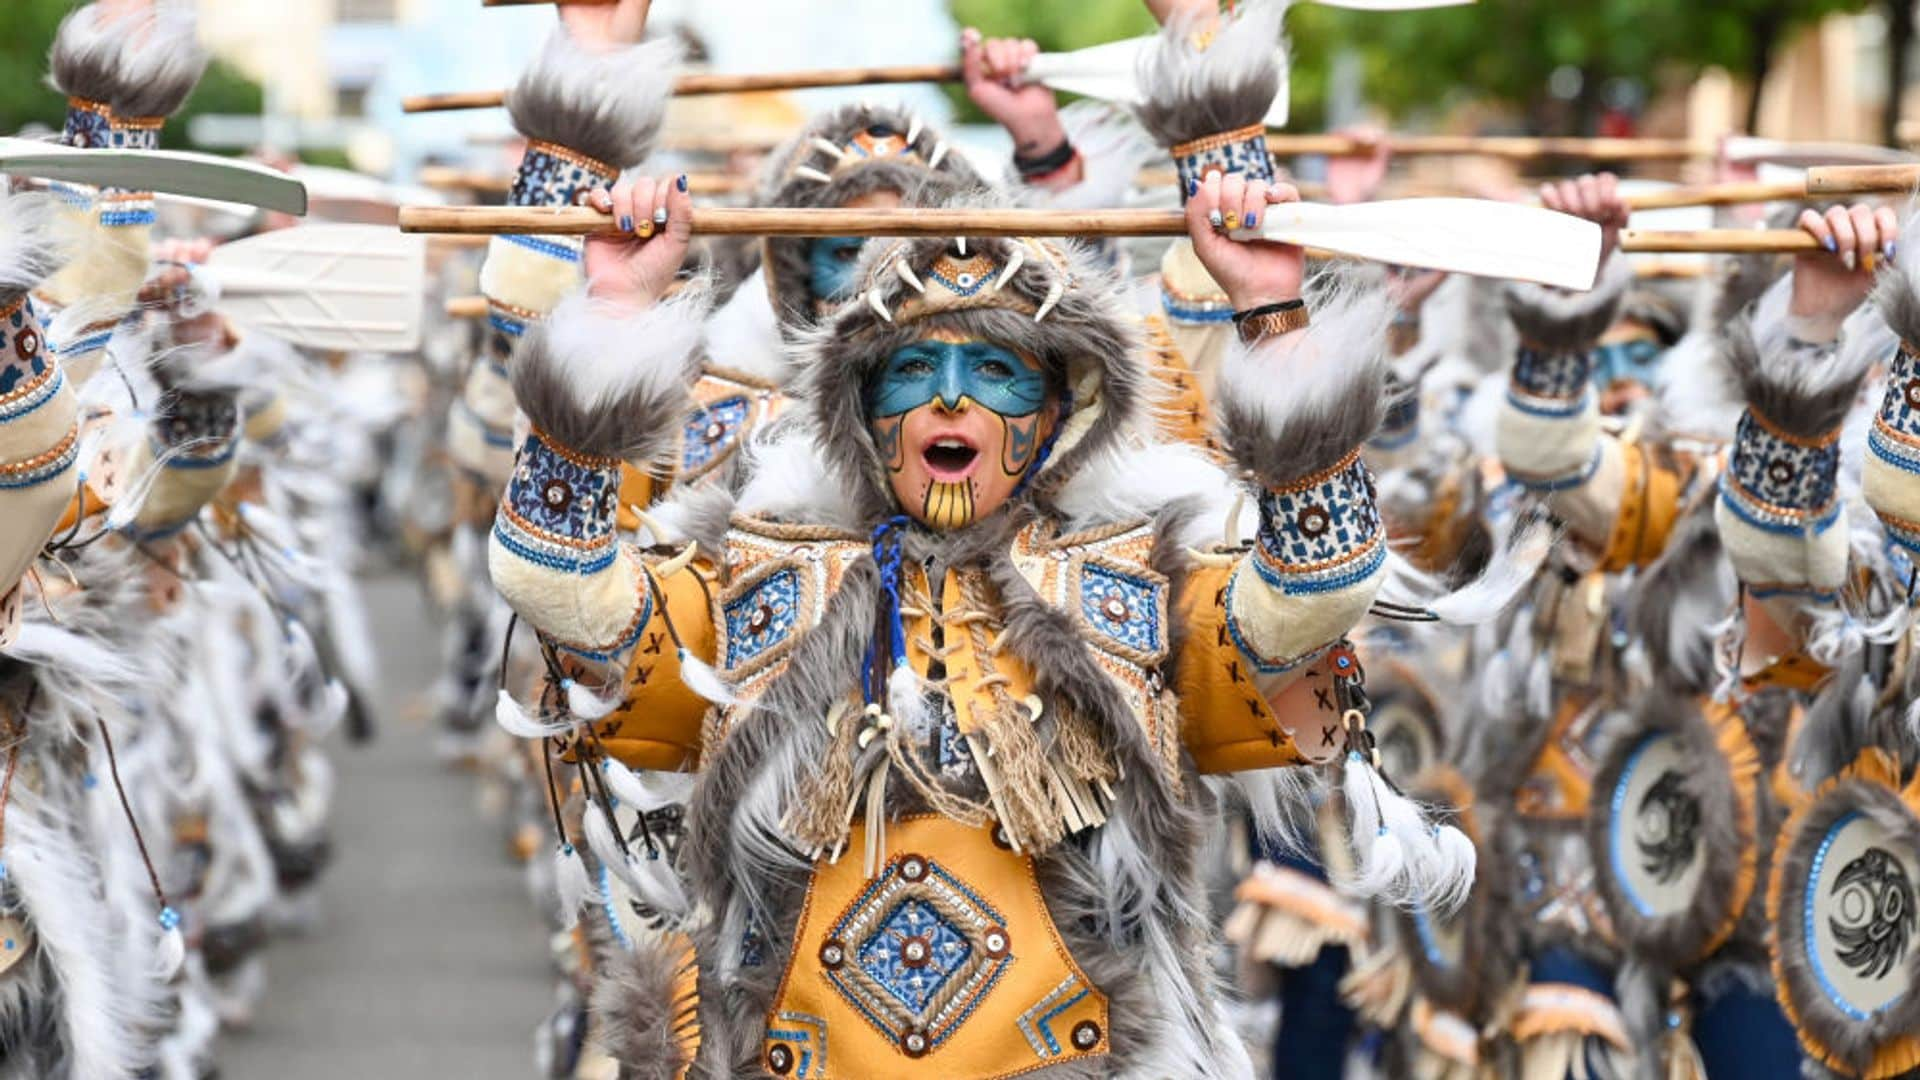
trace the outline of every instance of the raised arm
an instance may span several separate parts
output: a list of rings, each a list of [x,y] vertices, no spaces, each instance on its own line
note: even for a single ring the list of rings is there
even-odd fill
[[[1203,771],[1224,771],[1284,764],[1295,758],[1260,710],[1271,709],[1280,729],[1298,739],[1311,721],[1328,720],[1301,677],[1324,651],[1343,637],[1365,614],[1384,576],[1385,540],[1374,501],[1373,481],[1359,451],[1385,413],[1387,299],[1331,276],[1314,283],[1311,313],[1302,292],[1303,255],[1297,246],[1231,240],[1228,229],[1256,225],[1270,204],[1298,199],[1293,188],[1215,176],[1204,182],[1189,203],[1189,224],[1196,251],[1226,290],[1238,315],[1239,337],[1222,367],[1217,399],[1225,443],[1235,465],[1255,479],[1259,526],[1252,549],[1234,557],[1201,562],[1180,604],[1192,654],[1180,660],[1180,690],[1189,721],[1188,744]],[[1319,755],[1317,723],[1309,750]]]
[[[590,287],[561,300],[550,319],[529,329],[512,357],[512,389],[530,423],[499,506],[489,546],[489,573],[503,597],[555,652],[567,676],[615,706],[598,731],[608,750],[632,766],[685,770],[697,764],[705,703],[685,683],[713,654],[715,635],[706,579],[685,548],[651,553],[617,539],[614,522],[623,465],[644,469],[666,463],[676,448],[680,419],[690,406],[689,391],[706,303],[697,290],[662,300],[690,238],[691,200],[680,181],[641,180],[612,191],[607,203],[624,222],[659,207],[669,222],[641,236],[590,240],[585,255]]]

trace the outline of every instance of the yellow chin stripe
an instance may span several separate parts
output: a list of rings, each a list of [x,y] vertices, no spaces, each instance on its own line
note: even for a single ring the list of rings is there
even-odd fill
[[[972,491],[969,484],[932,481],[924,505],[923,519],[926,524],[938,530],[954,529],[970,524],[974,517],[974,507]]]

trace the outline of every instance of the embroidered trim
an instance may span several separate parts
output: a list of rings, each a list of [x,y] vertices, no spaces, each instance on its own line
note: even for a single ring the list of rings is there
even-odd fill
[[[1267,147],[1264,125],[1255,125],[1174,145],[1170,150],[1178,174],[1180,195],[1184,203],[1190,187],[1204,180],[1207,175],[1214,172],[1271,180],[1274,176],[1272,159]]]
[[[63,473],[75,463],[77,457],[79,426],[75,423],[60,441],[51,448],[31,458],[18,462],[0,465],[0,489],[19,489],[39,485]]]
[[[1818,518],[1823,525],[1837,514],[1836,488],[1839,459],[1837,432],[1817,443],[1786,438],[1750,409],[1743,412],[1729,456],[1729,464],[1721,479],[1721,490],[1731,508],[1761,527],[1778,532],[1795,532],[1807,518]]]

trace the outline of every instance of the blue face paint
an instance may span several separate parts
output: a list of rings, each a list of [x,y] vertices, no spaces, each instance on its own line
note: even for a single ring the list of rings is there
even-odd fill
[[[1650,339],[1636,339],[1629,341],[1596,346],[1592,374],[1595,384],[1603,390],[1617,382],[1633,382],[1655,389],[1660,383],[1661,366],[1666,353],[1658,342]]]
[[[976,404],[1004,417],[1027,417],[1040,409],[1047,394],[1046,376],[1039,368],[1011,351],[977,341],[955,343],[929,339],[909,344],[894,353],[869,387],[869,403],[874,418],[901,415],[937,399],[951,408],[963,398],[971,398]]]
[[[845,300],[852,292],[854,272],[864,239],[856,237],[831,237],[811,240],[808,249],[809,275],[809,290],[816,299],[831,301]]]

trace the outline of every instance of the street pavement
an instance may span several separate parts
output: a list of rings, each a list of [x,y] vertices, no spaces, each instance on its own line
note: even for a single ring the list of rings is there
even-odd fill
[[[443,768],[434,758],[434,732],[421,698],[438,669],[437,636],[417,586],[391,574],[369,580],[366,595],[382,667],[379,737],[371,747],[335,746],[334,862],[323,877],[318,925],[303,937],[278,939],[267,952],[268,986],[250,1029],[225,1035],[219,1061],[223,1080],[373,1080],[427,1078],[524,1080],[535,1075],[532,1034],[552,1003],[543,934],[519,867],[508,861],[500,827],[479,809],[475,778]]]

